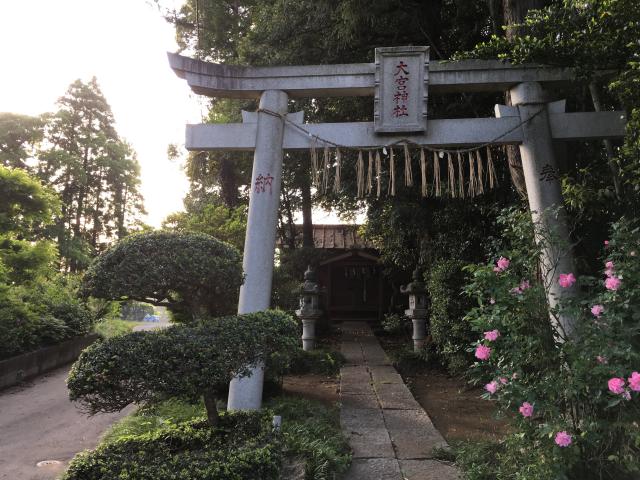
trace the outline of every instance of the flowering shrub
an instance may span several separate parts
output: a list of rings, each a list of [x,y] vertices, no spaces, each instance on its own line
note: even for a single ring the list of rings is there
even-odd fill
[[[473,281],[465,289],[479,302],[467,317],[477,334],[477,343],[472,347],[477,360],[471,370],[474,381],[485,385],[484,397],[496,401],[500,410],[513,418],[515,433],[504,441],[494,474],[499,478],[545,479],[556,478],[629,478],[640,473],[640,264],[637,254],[640,250],[640,231],[624,221],[614,225],[612,236],[603,252],[602,278],[580,277],[574,272],[562,272],[558,280],[561,287],[579,286],[577,295],[562,299],[553,316],[570,316],[577,328],[571,335],[554,326],[547,309],[545,285],[538,279],[536,263],[541,246],[533,240],[533,226],[522,214],[512,212],[500,219],[505,228],[506,240],[495,260],[489,265],[469,266]]]

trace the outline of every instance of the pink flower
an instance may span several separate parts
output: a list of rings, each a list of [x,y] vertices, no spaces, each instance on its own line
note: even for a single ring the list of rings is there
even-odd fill
[[[491,305],[495,304],[496,301],[495,300],[492,296],[489,301]]]
[[[572,436],[565,431],[561,431],[556,434],[555,438],[555,442],[558,446],[563,447],[568,447],[572,442]]]
[[[615,394],[623,394],[624,392],[624,388],[625,382],[622,378],[614,377],[608,381],[608,387],[611,392]]]
[[[509,268],[509,264],[511,263],[508,258],[500,257],[497,262],[498,266],[498,268],[497,266],[499,272],[502,272],[508,268]]]
[[[606,269],[605,271],[605,275],[608,277],[612,277],[614,274],[614,263],[611,261],[607,261],[605,264]]]
[[[510,290],[510,294],[517,295],[522,294],[525,290],[530,288],[530,284],[528,280],[523,280],[518,287],[515,287]]]
[[[491,352],[491,348],[484,345],[478,345],[475,352],[475,357],[479,359],[480,360],[488,360],[490,356]]]
[[[621,280],[618,277],[614,276],[610,276],[604,282],[606,289],[613,291],[615,291],[619,288],[621,284]]]
[[[607,364],[608,362],[607,358],[603,356],[598,355],[596,358],[597,362],[601,364]]]
[[[609,241],[607,240],[604,241],[604,246],[607,247],[609,246]]]
[[[495,341],[499,336],[500,338],[500,334],[499,330],[495,329],[491,331],[484,332],[484,339],[491,341]]]
[[[576,281],[576,279],[573,273],[569,273],[567,274],[561,274],[560,273],[558,282],[560,286],[564,288],[568,288],[572,286]]]
[[[508,379],[504,377],[500,377],[499,380],[502,385],[504,385],[508,384]]]
[[[625,391],[622,393],[622,397],[626,400],[631,400],[631,395],[629,391]]]
[[[485,385],[484,389],[490,393],[490,394],[494,394],[497,390],[498,389],[498,385],[497,382],[493,381]]]
[[[640,392],[640,373],[636,371],[634,371],[628,379],[629,385],[631,390],[635,391]]]
[[[604,306],[599,304],[592,306],[591,311],[591,312],[595,317],[599,317],[604,311]]]
[[[534,409],[533,405],[528,402],[524,402],[519,408],[519,412],[525,417],[531,417],[533,413]]]

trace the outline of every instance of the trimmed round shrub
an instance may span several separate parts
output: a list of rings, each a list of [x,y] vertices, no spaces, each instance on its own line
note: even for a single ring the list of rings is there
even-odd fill
[[[67,381],[71,400],[80,402],[89,413],[118,411],[132,403],[151,402],[169,397],[179,397],[193,400],[203,397],[211,425],[218,423],[216,399],[233,377],[250,375],[252,367],[275,352],[281,355],[291,354],[298,345],[297,325],[289,315],[279,311],[266,311],[210,320],[196,325],[178,325],[159,331],[136,332],[110,339],[87,348],[73,366]]]
[[[210,316],[228,315],[236,312],[239,288],[243,281],[241,255],[237,249],[206,234],[156,231],[128,236],[94,260],[84,276],[82,294],[110,300],[133,300],[167,307],[173,312],[178,314],[177,319],[189,321]]]

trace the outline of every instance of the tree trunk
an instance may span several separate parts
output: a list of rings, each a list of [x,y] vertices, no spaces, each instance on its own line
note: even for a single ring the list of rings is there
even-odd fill
[[[519,28],[514,27],[514,25],[523,23],[524,20],[529,10],[538,9],[543,8],[551,3],[550,0],[502,0],[504,24],[507,27],[506,32],[506,38],[511,41],[515,39],[519,34]]]
[[[296,234],[292,208],[288,189],[283,185],[282,194],[282,203],[281,207],[284,211],[286,219],[286,229],[282,232],[285,234],[283,240],[283,244],[286,244],[292,250],[296,248],[295,241]]]
[[[506,30],[505,35],[508,40],[513,41],[519,34],[520,28],[514,27],[514,25],[521,24],[524,20],[528,11],[532,9],[539,9],[544,7],[551,2],[548,0],[502,0],[503,19]],[[518,193],[523,199],[527,199],[527,194],[519,148],[517,145],[506,145],[506,152],[510,174],[514,185]],[[505,92],[505,101],[506,105],[511,105],[511,100],[509,92]]]
[[[307,172],[302,173],[301,189],[302,205],[302,213],[303,225],[302,229],[303,233],[303,247],[314,248],[312,210],[311,184],[308,172],[311,169],[307,169]]]
[[[621,199],[623,195],[621,181],[619,171],[615,161],[615,155],[613,145],[610,139],[604,139],[603,141],[606,151],[609,168],[611,173],[615,191],[617,198]],[[590,82],[589,88],[594,108],[596,112],[602,111],[602,104],[599,93],[598,87],[594,82]]]
[[[203,394],[204,402],[207,414],[208,422],[211,427],[217,427],[219,424],[219,414],[217,408],[216,402],[216,398],[213,392],[207,392]]]
[[[100,220],[100,216],[101,200],[102,188],[103,170],[101,167],[98,172],[97,184],[97,190],[95,196],[95,202],[93,220],[93,229],[91,237],[92,246],[94,251],[94,255],[98,253],[98,241],[102,228]]]
[[[223,201],[228,208],[234,208],[239,204],[238,183],[237,175],[235,169],[236,160],[230,159],[223,156],[220,160],[218,177],[221,190],[220,189],[220,194]]]

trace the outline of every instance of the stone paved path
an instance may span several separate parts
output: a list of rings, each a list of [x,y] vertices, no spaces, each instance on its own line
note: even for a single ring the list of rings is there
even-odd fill
[[[456,469],[433,458],[432,448],[447,446],[445,441],[422,408],[416,401],[398,373],[391,365],[378,341],[366,323],[343,323],[341,350],[348,362],[341,370],[340,396],[341,400],[341,426],[348,438],[353,451],[352,466],[345,480],[456,480],[460,478]]]

